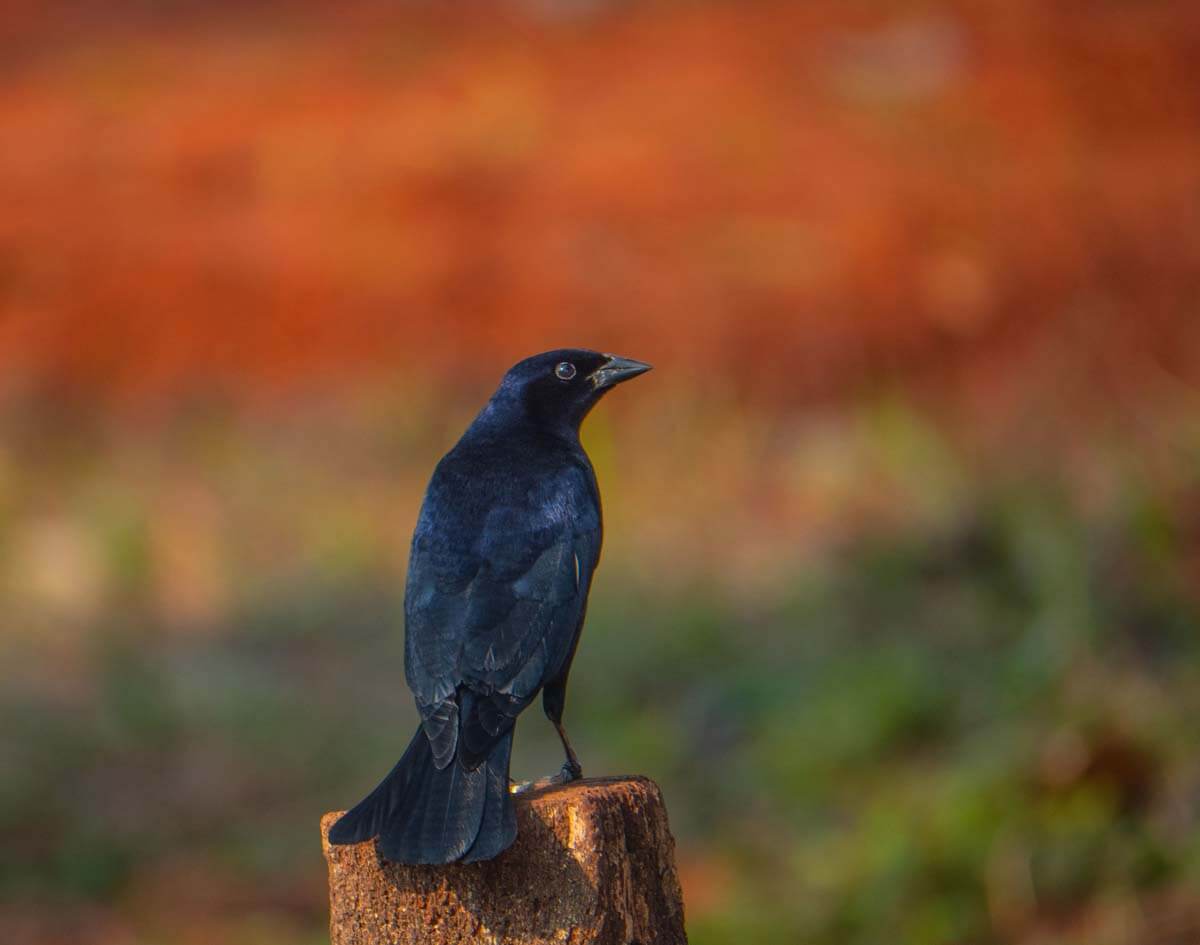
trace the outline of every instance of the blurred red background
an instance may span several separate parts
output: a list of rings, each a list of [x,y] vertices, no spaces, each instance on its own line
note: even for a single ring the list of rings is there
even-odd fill
[[[1107,408],[1134,388],[1195,378],[1200,349],[1194,306],[1200,284],[1200,81],[1200,10],[1189,2],[1054,4],[1010,0],[928,4],[784,3],[437,5],[190,5],[144,6],[117,16],[109,6],[9,9],[0,123],[0,360],[8,389],[138,398],[216,385],[240,393],[434,370],[487,376],[529,350],[561,342],[632,351],[689,378],[714,372],[767,403],[845,392],[897,378],[948,385],[957,397]]]

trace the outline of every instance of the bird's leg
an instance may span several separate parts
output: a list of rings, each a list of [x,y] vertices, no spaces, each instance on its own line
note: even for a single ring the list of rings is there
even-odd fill
[[[566,783],[582,778],[582,768],[577,756],[571,745],[561,719],[551,719],[559,736],[566,756],[566,760],[558,776],[561,777],[561,783]]]
[[[570,743],[565,730],[561,722],[551,719],[560,737],[566,756],[566,760],[559,772],[533,781],[510,782],[510,793],[519,794],[548,787],[569,783],[582,778],[582,769],[579,761]]]
[[[543,688],[543,707],[546,715],[554,726],[561,740],[566,760],[559,774],[554,777],[556,783],[566,783],[582,778],[582,767],[570,743],[562,722],[562,717],[565,706],[566,685],[567,679],[565,674]]]
[[[543,705],[547,716],[554,726],[560,738],[567,759],[558,773],[534,781],[510,782],[510,792],[516,794],[551,786],[569,783],[582,778],[582,767],[568,737],[562,722],[562,714],[565,701],[565,679],[557,684],[545,687],[543,694]]]

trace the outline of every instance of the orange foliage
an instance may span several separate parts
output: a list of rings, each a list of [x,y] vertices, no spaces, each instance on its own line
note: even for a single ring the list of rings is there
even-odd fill
[[[1200,375],[1196,300],[1200,295],[1200,9],[1194,2],[1047,4],[1029,0],[945,0],[916,12],[831,1],[767,3],[482,6],[257,7],[220,6],[203,16],[51,24],[41,13],[10,10],[4,34],[27,38],[0,90],[0,366],[9,387],[148,396],[214,384],[246,391],[458,365],[478,345],[497,350],[469,368],[490,378],[499,362],[561,342],[622,350],[656,362],[718,364],[743,389],[783,401],[898,378],[948,380],[971,392],[1074,377],[1083,390],[1131,377]]]

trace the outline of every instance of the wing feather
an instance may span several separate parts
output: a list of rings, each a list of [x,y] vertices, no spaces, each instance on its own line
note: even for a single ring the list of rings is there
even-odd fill
[[[439,768],[450,762],[458,748],[464,748],[468,761],[478,762],[561,665],[573,645],[599,552],[599,510],[590,473],[575,466],[540,483],[519,501],[490,507],[474,530],[435,528],[423,509],[414,538],[406,592],[406,674]],[[446,534],[459,534],[459,545],[447,541]]]

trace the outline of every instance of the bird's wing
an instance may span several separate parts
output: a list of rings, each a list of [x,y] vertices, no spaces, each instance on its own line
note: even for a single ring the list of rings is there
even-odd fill
[[[455,541],[438,529],[418,527],[410,560],[406,603],[406,672],[439,768],[449,763],[461,741],[466,761],[483,757],[566,657],[575,634],[599,553],[599,509],[588,472],[573,466],[533,487],[523,498],[490,507],[479,528]]]

